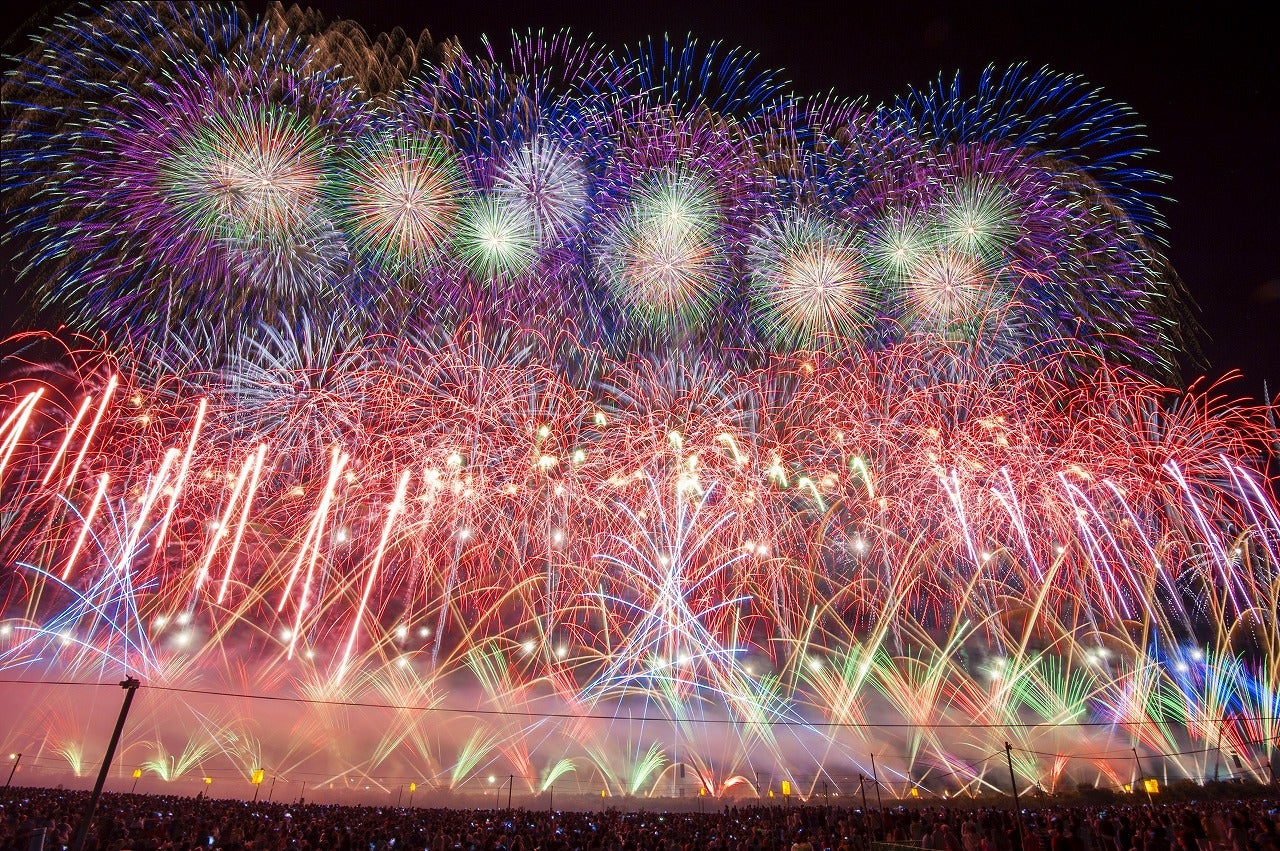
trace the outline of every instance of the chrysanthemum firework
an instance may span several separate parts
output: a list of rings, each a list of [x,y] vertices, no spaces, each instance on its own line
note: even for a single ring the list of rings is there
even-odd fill
[[[446,250],[458,223],[459,212],[466,197],[466,183],[446,137],[423,130],[378,129],[358,140],[338,158],[339,166],[330,186],[331,204],[337,222],[366,261],[389,276],[408,279],[411,286],[428,279],[434,267],[444,262]]]
[[[511,278],[529,270],[535,262],[539,245],[537,219],[535,213],[530,207],[499,194],[478,196],[468,204],[461,217],[455,241],[455,248],[461,260],[475,277],[487,281]]]
[[[315,304],[336,293],[341,298],[350,273],[346,247],[323,209],[321,193],[327,159],[359,120],[361,105],[335,72],[316,66],[304,45],[295,40],[272,40],[264,29],[246,24],[231,29],[218,9],[194,6],[187,9],[186,31],[217,31],[218,38],[196,39],[166,35],[170,15],[125,3],[106,9],[93,25],[119,35],[108,56],[131,73],[104,73],[74,80],[84,99],[63,109],[49,135],[37,145],[24,135],[16,138],[8,156],[23,165],[15,182],[33,181],[27,211],[17,232],[29,267],[40,266],[42,281],[33,289],[86,327],[139,335],[179,329],[191,313]],[[80,73],[78,53],[69,45],[20,74],[14,88],[26,96],[19,120],[44,121],[45,112],[62,101],[44,99],[51,82]],[[84,23],[68,19],[55,26],[82,29]],[[55,33],[53,44],[76,39]],[[135,65],[151,70],[138,80]]]
[[[783,349],[822,347],[844,348],[864,339],[874,319],[880,298],[879,285],[852,228],[811,213],[786,215],[763,225],[749,258],[755,285],[754,299],[758,321],[764,326],[767,335],[778,341]]]
[[[553,137],[536,135],[503,152],[494,168],[493,191],[501,199],[527,216],[532,225],[535,239],[540,249],[547,250],[576,237],[581,227],[589,197],[589,184],[582,159],[574,154],[570,146]]]
[[[256,22],[203,7],[110,6],[94,20],[115,42],[108,49],[61,20],[7,84],[6,201],[19,211],[14,232],[30,270],[39,265],[46,283],[33,289],[84,326],[180,331],[185,316],[210,306],[235,306],[262,320],[285,308],[331,310],[335,303],[369,304],[368,331],[395,330],[383,314],[441,311],[429,324],[483,308],[533,321],[570,322],[614,351],[708,340],[739,351],[809,345],[891,346],[928,314],[923,293],[940,268],[974,264],[992,288],[969,312],[1002,315],[997,359],[1032,360],[1048,352],[1074,351],[1132,366],[1171,377],[1178,352],[1192,339],[1176,278],[1160,255],[1152,184],[1131,112],[1070,77],[1020,69],[982,75],[974,94],[939,84],[872,112],[849,100],[797,98],[747,54],[697,42],[652,42],[616,55],[562,34],[519,36],[506,56],[487,40],[479,53],[413,47],[430,58],[417,73],[376,83],[359,45],[374,43],[295,12]],[[849,287],[823,288],[824,302],[765,311],[761,286],[825,275],[839,267],[838,278],[861,280],[855,304]],[[859,255],[840,247],[785,273],[767,255],[822,241],[807,236],[816,220]],[[670,203],[698,213],[687,226],[658,228],[646,208]],[[320,57],[349,64],[376,91],[376,108]]]
[[[453,142],[469,196],[451,248],[454,267],[463,277],[461,298],[472,306],[533,321],[570,322],[590,328],[603,310],[594,287],[584,286],[590,254],[587,227],[594,189],[611,143],[601,126],[606,94],[615,88],[618,71],[611,66],[608,54],[564,34],[516,36],[509,56],[504,59],[487,39],[480,54],[457,52],[429,65],[409,84],[401,108],[419,124],[435,127]]]
[[[710,180],[695,172],[675,169],[653,175],[637,185],[609,225],[600,242],[597,273],[611,289],[619,303],[645,323],[660,326],[687,322],[695,326],[706,319],[713,306],[722,298],[729,276],[724,253],[720,198],[715,193]]]

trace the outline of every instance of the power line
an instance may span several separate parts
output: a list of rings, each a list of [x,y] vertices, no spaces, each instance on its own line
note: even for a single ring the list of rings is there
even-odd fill
[[[640,723],[698,724],[816,728],[936,730],[941,729],[987,729],[991,730],[1057,728],[1107,728],[1119,726],[1162,725],[1170,723],[1162,719],[1139,719],[1118,721],[954,722],[925,722],[921,723],[785,719],[759,721],[718,718],[677,717],[658,715],[628,715],[625,720]],[[619,721],[623,716],[611,714],[539,711],[532,709],[495,709],[413,705],[261,694],[145,684],[140,688],[180,694],[309,705],[464,715],[550,719]],[[0,684],[104,687],[115,683],[73,681],[36,681],[20,679],[0,679]],[[1274,722],[1280,716],[1231,714],[1220,718],[1197,719],[1200,724],[1232,721]]]
[[[1013,750],[1044,757],[1059,757],[1064,756],[1074,759],[1127,759],[1132,750],[1129,749],[1110,751],[1102,755],[1096,754],[1071,754],[1046,752],[1023,748],[1014,747]],[[1190,756],[1224,750],[1218,746],[1207,746],[1200,748],[1168,752],[1147,750],[1150,756],[1163,757]],[[1270,739],[1262,738],[1242,741],[1240,744],[1246,747],[1270,743]],[[1122,754],[1125,756],[1112,756],[1112,754]]]

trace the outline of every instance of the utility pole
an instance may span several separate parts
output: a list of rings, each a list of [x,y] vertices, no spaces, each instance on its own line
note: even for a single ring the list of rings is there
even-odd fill
[[[678,730],[676,733],[676,739],[673,745],[673,764],[671,797],[676,797],[677,774],[679,770],[678,755]]]
[[[862,811],[863,832],[869,832],[869,822],[867,801],[865,793],[864,775],[859,773],[859,790],[861,795],[863,807]]]
[[[9,787],[18,766],[22,757],[22,753],[16,753],[13,758],[13,764],[9,773],[5,786],[5,789]]]
[[[1226,720],[1226,715],[1218,719],[1218,730],[1217,741],[1215,749],[1215,759],[1213,779],[1215,783],[1219,781],[1219,773],[1222,754],[1221,749],[1223,730]],[[1135,750],[1135,760],[1136,758],[1136,747]],[[1141,774],[1141,768],[1138,773]]]
[[[1006,755],[1012,790],[1013,794],[1015,819],[1018,831],[1019,843],[1019,848],[1024,847],[1024,839],[1018,791],[1012,763],[1011,755],[1012,747],[1010,743],[1006,742],[1005,745]]]
[[[1136,747],[1131,748],[1134,757],[1138,775],[1137,779],[1143,786],[1148,798],[1149,807],[1153,807],[1153,800],[1152,795],[1145,782],[1143,771]]]
[[[72,847],[72,851],[83,851],[98,803],[126,721],[131,705],[140,682],[129,675],[120,685],[125,691],[125,697],[92,793],[86,807]]]
[[[877,812],[881,836],[885,833],[885,828],[882,802],[880,788],[874,754],[870,754],[873,774],[873,782],[875,787],[877,800]]]
[[[1277,781],[1275,767],[1280,759],[1280,736],[1277,736],[1268,755],[1268,767],[1270,782],[1274,785]]]

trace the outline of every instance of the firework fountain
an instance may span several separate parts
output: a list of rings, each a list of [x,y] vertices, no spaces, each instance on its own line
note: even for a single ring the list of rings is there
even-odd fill
[[[1162,256],[1157,186],[1131,112],[1074,77],[1020,68],[937,83],[882,106],[797,96],[743,53],[690,42],[655,42],[617,53],[555,33],[515,37],[510,52],[365,33],[294,9],[251,19],[231,6],[122,4],[83,10],[42,30],[4,83],[4,202],[36,316],[63,318],[75,331],[18,334],[0,352],[0,653],[8,738],[48,775],[80,776],[99,750],[99,716],[117,695],[88,685],[136,675],[143,683],[121,765],[154,783],[271,776],[315,786],[491,795],[502,778],[527,797],[567,786],[617,796],[717,795],[850,794],[873,768],[888,794],[974,794],[1008,787],[993,758],[1010,742],[1018,776],[1045,789],[1130,783],[1145,768],[1166,779],[1266,778],[1280,710],[1280,539],[1274,410],[1179,381],[1178,358],[1195,344],[1181,285]]]

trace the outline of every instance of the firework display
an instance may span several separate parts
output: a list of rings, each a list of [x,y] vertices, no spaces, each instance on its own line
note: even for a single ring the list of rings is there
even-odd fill
[[[407,779],[457,791],[494,772],[537,792],[574,773],[610,794],[680,795],[688,785],[709,795],[766,794],[785,776],[807,788],[857,776],[875,751],[891,791],[976,792],[999,788],[987,760],[1015,741],[1020,773],[1043,785],[1128,782],[1134,743],[1168,776],[1204,780],[1227,752],[1235,776],[1263,777],[1280,725],[1280,526],[1275,408],[1227,399],[1213,386],[1178,390],[1177,358],[1194,341],[1181,284],[1162,255],[1156,187],[1133,115],[1074,77],[1020,68],[918,90],[886,106],[799,97],[741,52],[663,41],[616,53],[557,34],[516,37],[511,52],[380,39],[296,10],[253,19],[232,7],[125,3],[55,20],[4,81],[4,201],[34,309],[106,339],[28,332],[0,350],[0,670],[31,680],[96,681],[133,673],[155,690],[141,722],[149,772],[170,781],[220,766],[248,777],[265,762],[297,777]],[[79,775],[89,715],[72,702],[25,692],[6,732]],[[364,725],[334,707],[346,702],[378,715]],[[286,720],[261,709],[262,696],[292,707]]]

